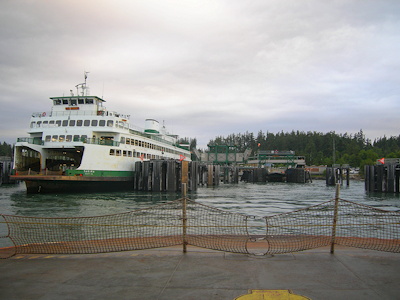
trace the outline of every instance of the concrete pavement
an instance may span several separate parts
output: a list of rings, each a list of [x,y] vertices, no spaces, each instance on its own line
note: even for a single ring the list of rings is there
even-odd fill
[[[400,299],[400,254],[382,252],[336,246],[335,254],[331,255],[328,247],[289,254],[261,256],[227,253],[188,246],[188,252],[183,254],[181,246],[146,250],[113,253],[74,255],[17,255],[8,259],[0,259],[0,299],[14,300],[27,299],[53,300],[66,299],[142,299],[181,299],[232,300],[253,290],[290,290],[294,293],[316,300],[359,299],[372,299],[387,300]]]

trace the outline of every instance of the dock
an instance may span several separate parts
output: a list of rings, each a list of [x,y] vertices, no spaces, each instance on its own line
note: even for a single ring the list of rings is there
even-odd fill
[[[173,247],[113,253],[64,255],[29,254],[19,255],[6,260],[0,260],[0,298],[10,300],[29,299],[33,300],[44,299],[139,299],[143,300],[152,299],[164,300],[177,299],[207,299],[211,300],[224,299],[228,300],[257,299],[261,298],[239,298],[259,291],[268,292],[283,291],[315,300],[360,299],[397,299],[399,294],[400,268],[399,254],[343,247],[338,247],[334,255],[330,254],[328,247],[288,254],[261,256],[227,253],[188,246],[187,254],[182,253],[181,247]],[[290,299],[286,297],[272,299]]]

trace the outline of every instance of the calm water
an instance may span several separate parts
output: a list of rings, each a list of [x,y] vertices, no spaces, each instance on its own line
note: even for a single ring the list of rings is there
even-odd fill
[[[55,217],[96,216],[125,212],[137,209],[144,208],[181,198],[179,193],[160,193],[126,192],[79,194],[27,194],[24,184],[0,186],[0,214],[6,214],[28,216]],[[260,217],[273,215],[279,213],[288,212],[327,201],[335,197],[335,187],[327,187],[324,180],[316,180],[312,183],[302,184],[278,183],[267,183],[257,184],[245,183],[220,185],[214,188],[200,187],[196,192],[188,194],[190,198],[204,204],[227,211]],[[400,195],[377,193],[370,194],[364,191],[364,181],[351,181],[349,187],[343,185],[340,191],[340,198],[386,210],[400,211]],[[5,224],[0,224],[0,236],[6,234]]]
[[[0,214],[6,214],[28,216],[55,217],[96,216],[124,212],[137,209],[144,208],[181,198],[179,193],[157,193],[129,192],[62,194],[27,194],[23,183],[19,185],[8,185],[0,187]],[[324,180],[314,180],[314,182],[305,184],[273,183],[251,184],[252,183],[224,184],[214,188],[200,187],[196,192],[188,194],[190,198],[204,204],[224,210],[261,217],[295,210],[320,203],[335,198],[335,187],[327,187]],[[364,191],[364,181],[351,181],[349,187],[342,185],[340,192],[340,198],[387,210],[400,211],[400,195],[394,194],[375,193],[371,194]]]

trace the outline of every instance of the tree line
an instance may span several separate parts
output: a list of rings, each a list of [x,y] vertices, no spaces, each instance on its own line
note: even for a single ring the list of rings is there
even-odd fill
[[[383,157],[388,158],[400,158],[400,136],[384,137],[375,139],[374,142],[366,138],[362,130],[354,134],[338,134],[333,131],[327,133],[298,131],[273,133],[269,132],[264,132],[260,130],[256,136],[251,132],[235,134],[231,134],[226,137],[219,136],[214,139],[210,140],[209,145],[234,145],[238,147],[238,152],[243,152],[247,149],[251,149],[255,153],[259,150],[293,150],[297,155],[305,157],[307,165],[317,165],[348,164],[352,167],[363,169],[363,165],[372,165],[376,163],[376,160]]]
[[[1,143],[0,141],[0,156],[5,156],[12,157],[13,155],[13,146],[5,142]]]

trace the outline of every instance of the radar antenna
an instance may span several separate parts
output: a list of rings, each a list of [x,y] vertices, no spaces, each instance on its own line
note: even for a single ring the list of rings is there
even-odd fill
[[[81,95],[84,96],[85,96],[85,93],[87,97],[87,94],[88,89],[87,84],[87,74],[90,72],[84,71],[84,78],[85,82],[83,83],[78,84],[75,86],[77,90],[77,95],[79,95],[79,88],[81,88]]]

